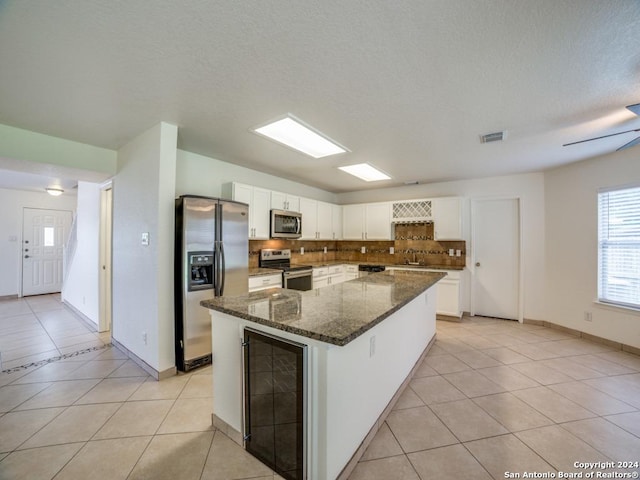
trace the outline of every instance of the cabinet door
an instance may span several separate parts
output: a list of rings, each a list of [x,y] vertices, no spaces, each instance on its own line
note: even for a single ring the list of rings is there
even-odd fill
[[[337,240],[342,239],[343,233],[343,225],[342,206],[331,204],[332,216],[332,239]]]
[[[313,282],[313,287],[314,289],[328,286],[329,282],[329,277],[322,277],[324,278],[314,279]]]
[[[346,240],[359,240],[364,239],[364,216],[365,214],[364,205],[360,204],[356,204],[354,205],[347,205],[343,206],[343,238]]]
[[[317,223],[318,239],[333,239],[332,205],[328,203],[322,202],[317,202]]]
[[[271,191],[264,189],[253,187],[253,196],[251,205],[249,223],[253,225],[254,231],[253,239],[269,239],[270,233],[270,211]]]
[[[287,195],[286,200],[286,204],[287,208],[285,209],[287,210],[295,212],[299,212],[300,210],[300,197],[289,195]]]
[[[438,314],[459,317],[461,316],[460,305],[460,286],[458,280],[448,280],[444,279],[436,284],[437,290],[436,310]]]
[[[302,239],[317,239],[317,201],[305,198],[300,198],[300,212],[302,215]]]
[[[435,240],[458,240],[462,239],[462,199],[458,197],[444,197],[442,198],[436,198],[432,200],[432,212],[434,224],[434,234]]]
[[[237,183],[233,183],[232,188],[232,199],[239,202],[245,203],[249,205],[249,217],[248,228],[249,238],[253,238],[253,220],[254,216],[253,211],[253,187],[246,185]]]
[[[287,195],[281,192],[271,191],[271,209],[287,210],[286,205]]]
[[[384,203],[382,204],[367,204],[365,217],[366,221],[365,239],[372,240],[391,240],[391,228],[390,207],[390,203]]]

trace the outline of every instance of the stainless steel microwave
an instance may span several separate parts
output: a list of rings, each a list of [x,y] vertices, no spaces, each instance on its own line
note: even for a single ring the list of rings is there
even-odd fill
[[[302,213],[296,212],[272,209],[271,211],[270,228],[270,234],[271,238],[300,238],[302,234]]]

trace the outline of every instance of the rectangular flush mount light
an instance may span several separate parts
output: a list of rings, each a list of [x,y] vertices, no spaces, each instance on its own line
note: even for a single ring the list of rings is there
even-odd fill
[[[268,124],[254,129],[254,132],[269,138],[306,154],[315,158],[320,158],[346,152],[346,149],[310,127],[306,125],[300,120],[289,114],[284,118],[280,119]]]
[[[381,171],[366,163],[356,164],[348,166],[338,167],[338,168],[367,182],[374,181],[387,180],[391,178],[391,177]]]

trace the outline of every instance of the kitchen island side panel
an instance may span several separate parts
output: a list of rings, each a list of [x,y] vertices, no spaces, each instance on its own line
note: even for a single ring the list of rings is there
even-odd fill
[[[325,419],[326,423],[326,474],[319,477],[335,480],[380,417],[435,335],[435,316],[436,288],[431,288],[365,334],[359,337],[345,347],[334,347],[327,351],[326,366],[327,392],[321,397],[327,400]]]

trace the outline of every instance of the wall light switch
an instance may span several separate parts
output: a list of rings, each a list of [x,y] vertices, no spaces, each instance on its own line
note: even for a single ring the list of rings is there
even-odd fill
[[[366,253],[366,248],[367,247],[363,246],[361,248],[361,253],[364,254]]]
[[[392,254],[396,253],[395,252],[395,251],[394,247],[390,247],[389,249],[389,253]]]
[[[327,247],[325,247],[327,246],[323,247],[323,253],[326,254],[327,252]]]
[[[143,232],[141,235],[141,244],[144,246],[148,246],[149,244],[149,232]]]
[[[304,247],[301,247],[300,250],[300,254],[303,255],[304,255]]]

